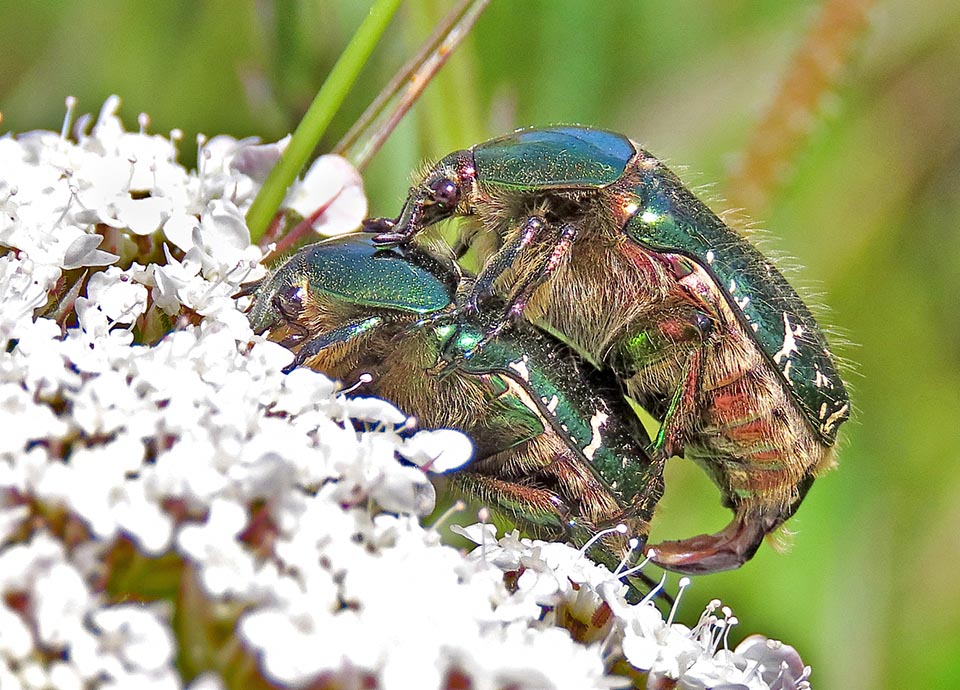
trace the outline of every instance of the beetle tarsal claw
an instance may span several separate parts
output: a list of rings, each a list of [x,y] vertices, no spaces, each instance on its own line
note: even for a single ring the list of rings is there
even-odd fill
[[[653,563],[669,570],[686,574],[703,574],[738,568],[754,555],[769,530],[768,523],[759,516],[753,518],[749,517],[736,518],[722,531],[709,535],[704,534],[681,540],[663,542],[647,547],[646,552],[650,556]]]

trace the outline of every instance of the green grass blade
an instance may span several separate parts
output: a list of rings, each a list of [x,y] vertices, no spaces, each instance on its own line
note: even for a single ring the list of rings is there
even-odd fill
[[[293,135],[285,152],[275,168],[271,172],[249,210],[246,218],[254,244],[262,236],[283,199],[287,189],[309,159],[319,141],[398,8],[401,0],[376,0],[369,13],[334,66]]]

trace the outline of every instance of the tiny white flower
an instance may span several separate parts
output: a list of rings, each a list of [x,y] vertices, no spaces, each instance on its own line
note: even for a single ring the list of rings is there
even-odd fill
[[[173,637],[166,623],[160,620],[155,610],[151,607],[145,607],[138,604],[121,604],[96,611],[91,615],[91,622],[99,638],[99,646],[103,652],[115,655],[129,670],[151,673],[161,671],[172,662],[175,650]]]
[[[356,397],[340,400],[344,415],[357,420],[375,423],[383,423],[397,426],[406,424],[408,417],[392,404],[379,398],[367,397]]]
[[[68,245],[64,255],[63,268],[70,269],[87,266],[94,267],[111,265],[119,259],[118,255],[102,251],[98,249],[103,240],[103,236],[83,234],[79,236]]]
[[[290,139],[289,135],[276,142],[265,144],[250,144],[237,147],[232,151],[228,158],[228,164],[230,168],[247,176],[256,182],[262,184],[279,160]],[[210,148],[217,142],[217,138],[213,138],[206,147]]]
[[[232,594],[243,595],[251,591],[254,584],[255,566],[253,556],[242,547],[237,538],[246,525],[247,515],[244,507],[233,501],[221,498],[216,498],[211,501],[208,519],[203,525],[190,524],[181,528],[176,539],[179,550],[199,564],[201,583],[210,595],[219,598]]]
[[[34,650],[32,633],[26,622],[19,614],[0,602],[0,658],[19,660],[27,658]]]
[[[436,493],[433,486],[422,471],[416,468],[398,466],[395,470],[384,473],[379,481],[370,489],[370,496],[384,510],[389,512],[408,513],[423,516],[432,512],[436,503]]]
[[[31,586],[34,595],[33,614],[37,629],[37,635],[41,643],[54,647],[68,646],[83,626],[85,617],[94,606],[94,602],[81,574],[73,567],[63,562],[56,562],[36,574]]]
[[[472,441],[462,432],[449,429],[419,431],[410,438],[405,440],[399,449],[399,453],[409,461],[431,472],[442,473],[461,468],[472,459],[474,450]]]

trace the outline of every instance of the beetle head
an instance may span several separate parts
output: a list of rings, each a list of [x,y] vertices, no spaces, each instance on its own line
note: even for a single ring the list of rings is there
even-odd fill
[[[377,218],[364,221],[365,230],[381,233],[373,240],[378,244],[396,244],[405,242],[418,232],[436,223],[458,214],[469,214],[471,210],[476,178],[472,152],[465,150],[455,152],[445,157],[429,170],[420,183],[410,189],[405,205],[397,219]]]

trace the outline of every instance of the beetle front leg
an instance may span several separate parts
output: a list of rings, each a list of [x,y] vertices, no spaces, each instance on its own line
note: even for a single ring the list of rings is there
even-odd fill
[[[492,293],[494,284],[508,267],[529,266],[519,275],[510,292],[503,314],[484,335],[471,352],[464,353],[466,357],[481,349],[511,326],[522,314],[536,289],[548,280],[569,252],[578,234],[577,226],[569,222],[557,228],[548,224],[538,216],[529,216],[515,237],[487,262],[477,279],[467,302],[468,308],[476,309],[477,300]],[[547,245],[548,251],[543,251],[534,241],[551,230],[556,233],[552,245]]]
[[[493,286],[506,270],[517,265],[518,257],[532,245],[549,227],[543,218],[536,215],[528,216],[515,234],[491,257],[487,261],[473,283],[472,289],[466,296],[461,306],[469,312],[476,312],[479,301],[493,294]]]
[[[332,331],[326,332],[304,342],[297,352],[292,362],[283,369],[283,373],[288,373],[319,354],[324,350],[329,347],[348,343],[382,324],[383,319],[379,317],[370,317],[365,319],[349,322]]]

